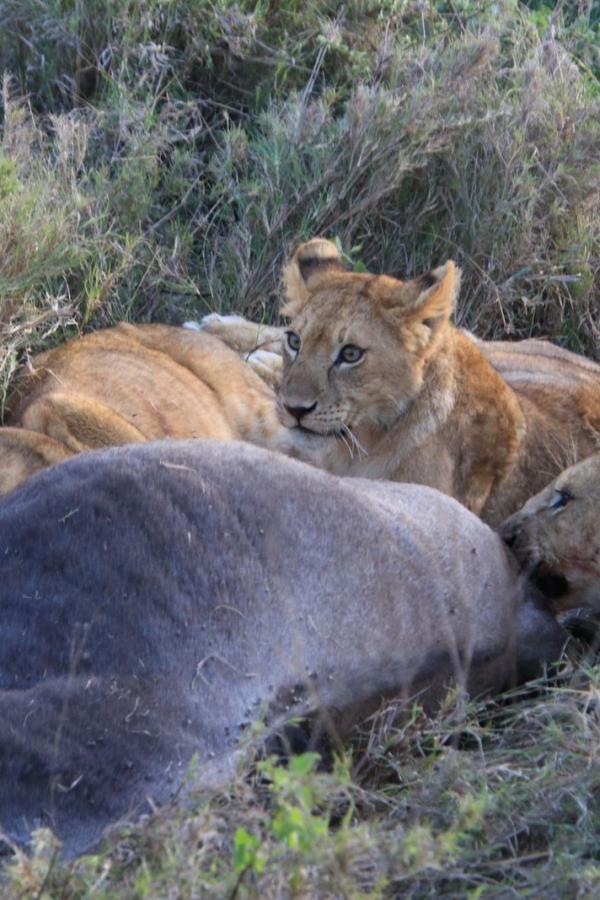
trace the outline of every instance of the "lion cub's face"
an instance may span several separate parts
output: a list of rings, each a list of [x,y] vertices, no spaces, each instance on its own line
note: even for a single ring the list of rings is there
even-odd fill
[[[448,330],[459,279],[458,272],[451,262],[414,281],[404,282],[385,276],[352,273],[345,270],[334,244],[317,239],[300,246],[284,272],[284,279],[288,300],[281,312],[293,320],[285,331],[283,351],[284,362],[280,401],[281,420],[290,428],[301,427],[323,435],[354,436],[356,429],[388,429],[406,412],[421,390],[426,363],[439,349]]]
[[[502,534],[506,541],[546,596],[551,607],[556,611],[578,606],[600,607],[600,454],[596,454],[562,472],[553,482],[532,498],[502,525]]]

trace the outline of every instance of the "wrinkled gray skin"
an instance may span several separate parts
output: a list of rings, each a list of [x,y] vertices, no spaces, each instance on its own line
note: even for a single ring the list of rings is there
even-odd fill
[[[92,847],[108,824],[170,799],[195,754],[195,784],[220,784],[234,768],[246,727],[262,713],[271,732],[293,715],[320,710],[319,724],[341,734],[390,695],[419,696],[431,708],[453,675],[474,694],[500,688],[517,675],[515,647],[522,647],[521,662],[559,656],[564,634],[551,617],[521,599],[521,589],[499,537],[452,499],[423,486],[341,479],[249,445],[193,441],[133,445],[79,456],[39,474],[9,495],[0,506],[0,825],[13,840],[26,842],[33,826],[50,825],[64,841],[68,856]]]

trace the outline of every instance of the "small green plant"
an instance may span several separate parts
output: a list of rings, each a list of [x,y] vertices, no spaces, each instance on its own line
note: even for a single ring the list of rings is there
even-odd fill
[[[264,870],[266,863],[264,853],[260,851],[261,841],[257,836],[250,834],[245,828],[241,827],[236,829],[234,836],[233,865],[235,871],[241,874],[245,872],[249,869],[255,874],[260,875]]]
[[[297,851],[308,851],[313,849],[327,836],[329,824],[327,816],[317,815],[314,811],[318,795],[317,789],[312,777],[320,758],[318,753],[305,753],[291,759],[288,767],[279,766],[274,760],[267,760],[259,765],[259,770],[271,783],[270,791],[273,797],[274,811],[270,826],[273,836],[290,850]]]

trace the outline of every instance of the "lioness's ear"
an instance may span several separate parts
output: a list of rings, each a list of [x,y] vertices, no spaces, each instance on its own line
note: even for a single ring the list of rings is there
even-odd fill
[[[295,316],[300,310],[309,297],[311,291],[315,290],[322,279],[331,273],[332,269],[345,269],[336,246],[333,242],[318,238],[302,244],[298,247],[289,263],[284,267],[282,275],[287,302],[280,307],[280,314],[289,317]]]
[[[443,265],[409,282],[405,282],[399,292],[402,296],[402,304],[405,310],[417,317],[425,324],[432,326],[438,321],[449,318],[454,310],[455,302],[460,286],[460,269],[450,260]]]

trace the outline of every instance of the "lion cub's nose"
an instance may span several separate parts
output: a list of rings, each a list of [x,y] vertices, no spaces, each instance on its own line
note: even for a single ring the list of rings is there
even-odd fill
[[[308,406],[293,405],[289,405],[284,403],[284,407],[289,414],[296,418],[299,424],[304,416],[311,412],[316,408],[317,402],[315,401],[312,405]]]

